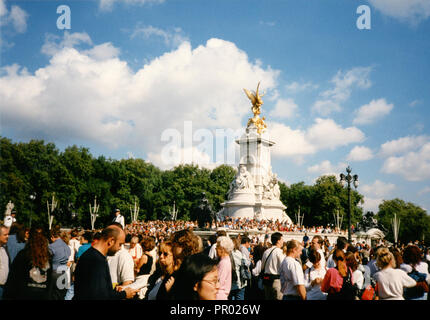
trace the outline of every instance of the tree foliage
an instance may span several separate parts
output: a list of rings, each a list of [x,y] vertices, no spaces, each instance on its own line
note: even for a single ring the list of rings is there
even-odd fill
[[[379,211],[376,215],[377,220],[385,226],[389,230],[387,237],[389,241],[394,241],[393,226],[392,222],[395,214],[400,221],[399,233],[398,240],[404,243],[408,243],[409,241],[420,240],[425,240],[428,244],[430,241],[430,217],[424,209],[410,202],[406,202],[400,199],[396,198],[391,200],[384,200],[379,206]]]
[[[0,137],[0,207],[5,208],[9,200],[13,202],[18,213],[18,220],[29,226],[29,222],[48,224],[47,201],[51,202],[53,193],[59,204],[54,213],[54,222],[67,226],[77,226],[90,227],[89,205],[97,198],[99,209],[96,227],[101,227],[113,219],[113,209],[118,208],[124,214],[127,223],[131,221],[130,208],[136,201],[140,208],[139,219],[169,219],[174,202],[178,211],[177,219],[194,220],[198,217],[196,211],[204,191],[213,210],[217,212],[221,209],[230,185],[236,173],[236,169],[227,165],[221,165],[211,170],[192,165],[181,165],[169,170],[162,171],[152,164],[141,159],[127,159],[115,160],[101,156],[94,158],[87,148],[72,146],[60,152],[53,143],[46,143],[41,140],[32,140],[27,143],[14,143],[9,139]],[[306,185],[303,181],[288,186],[280,181],[281,200],[287,207],[286,212],[295,222],[295,215],[299,208],[304,217],[304,224],[308,226],[334,224],[334,214],[338,209],[343,216],[343,228],[347,229],[348,190],[337,181],[335,176],[322,176],[317,179],[313,185]],[[407,241],[424,235],[425,239],[430,239],[430,218],[423,209],[399,199],[382,202],[377,218],[391,231],[391,219],[396,211],[401,221],[400,238]],[[352,188],[351,192],[352,224],[362,220],[362,209],[359,205],[364,197]],[[37,194],[34,202],[30,198],[30,194]]]

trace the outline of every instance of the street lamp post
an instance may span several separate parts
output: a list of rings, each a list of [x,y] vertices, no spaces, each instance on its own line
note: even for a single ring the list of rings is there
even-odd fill
[[[345,176],[342,172],[340,175],[340,181],[341,183],[345,182],[347,183],[348,195],[348,241],[350,242],[352,241],[351,232],[351,182],[353,182],[354,187],[357,188],[358,186],[358,175],[351,175],[351,168],[348,166],[346,169],[347,175]]]

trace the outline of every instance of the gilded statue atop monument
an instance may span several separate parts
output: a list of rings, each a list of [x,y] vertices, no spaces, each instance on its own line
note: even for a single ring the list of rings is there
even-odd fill
[[[255,92],[250,92],[249,90],[245,89],[244,90],[246,94],[250,100],[252,104],[252,111],[254,115],[254,117],[249,119],[248,122],[247,126],[248,128],[251,123],[254,123],[257,128],[258,135],[259,134],[261,134],[267,127],[267,126],[264,121],[266,117],[260,118],[259,116],[261,112],[261,105],[263,104],[263,100],[261,99],[264,95],[265,94],[260,95],[259,93],[259,89],[260,81],[257,86],[257,88]]]

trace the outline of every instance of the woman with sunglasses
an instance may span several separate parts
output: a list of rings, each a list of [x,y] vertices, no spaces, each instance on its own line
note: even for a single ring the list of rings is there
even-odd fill
[[[333,255],[333,259],[336,265],[336,267],[328,269],[321,284],[321,291],[327,293],[327,300],[354,300],[356,295],[356,291],[354,285],[352,274],[352,270],[347,266],[346,261],[345,254],[342,250],[336,249]]]

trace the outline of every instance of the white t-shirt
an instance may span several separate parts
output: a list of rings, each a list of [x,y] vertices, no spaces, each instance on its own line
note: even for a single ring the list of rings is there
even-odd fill
[[[325,279],[324,278],[324,277],[326,273],[326,269],[321,267],[317,270],[312,266],[311,268],[307,269],[304,273],[305,285],[307,292],[306,299],[309,300],[326,300],[327,298],[327,293],[323,293],[321,290],[321,283],[319,284],[314,284],[312,287],[311,282],[317,278]]]
[[[281,265],[285,257],[282,250],[278,247],[271,247],[264,252],[262,258],[262,265],[264,265],[264,270],[261,271],[265,273],[268,274],[276,275],[280,275]],[[269,259],[267,257],[270,255]]]
[[[403,291],[404,287],[412,287],[416,285],[416,281],[406,274],[407,273],[400,269],[394,269],[389,267],[375,273],[374,277],[377,282],[378,286],[378,295],[381,300],[404,300],[403,295]]]
[[[299,296],[296,286],[299,285],[305,285],[303,270],[301,265],[298,261],[291,257],[287,257],[283,261],[281,265],[280,279],[281,281],[281,292],[285,295],[292,295]]]
[[[133,260],[131,256],[125,248],[121,248],[114,256],[108,256],[107,259],[109,267],[112,283],[120,284],[126,281],[134,281],[134,264]]]
[[[364,276],[362,271],[358,269],[352,273],[352,277],[354,281],[354,284],[356,284],[359,290],[363,289],[364,280]]]

